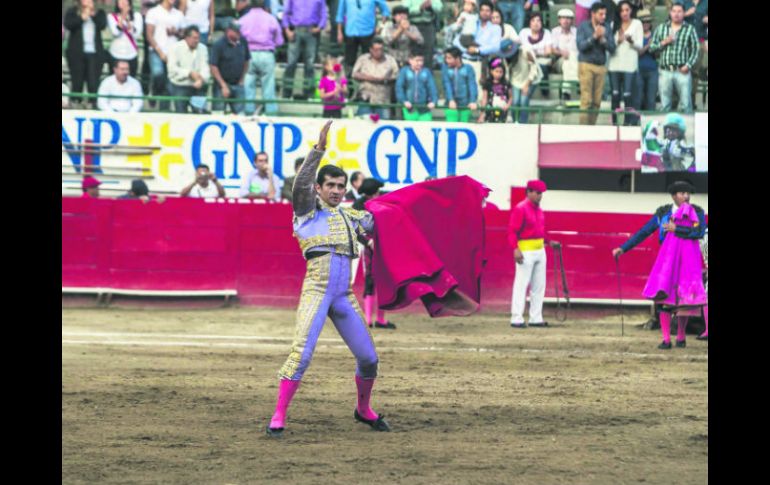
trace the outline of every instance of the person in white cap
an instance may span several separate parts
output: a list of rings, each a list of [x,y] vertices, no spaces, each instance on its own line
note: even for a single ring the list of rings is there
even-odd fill
[[[574,24],[574,13],[569,9],[565,8],[559,10],[557,14],[559,25],[553,28],[551,32],[551,37],[553,44],[553,53],[556,57],[553,67],[554,72],[563,74],[563,81],[578,81],[578,59],[577,36],[577,30]],[[569,92],[564,92],[564,96],[568,99],[570,95]],[[562,88],[569,90],[569,84]]]

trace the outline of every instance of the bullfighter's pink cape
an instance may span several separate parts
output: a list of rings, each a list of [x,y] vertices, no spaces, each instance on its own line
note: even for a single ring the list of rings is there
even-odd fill
[[[401,308],[420,298],[431,316],[469,315],[477,310],[480,304],[480,281],[484,258],[484,225],[482,202],[491,190],[467,176],[458,176],[415,184],[371,200],[364,207],[373,214],[375,221],[375,248],[372,267],[379,307],[386,311]]]

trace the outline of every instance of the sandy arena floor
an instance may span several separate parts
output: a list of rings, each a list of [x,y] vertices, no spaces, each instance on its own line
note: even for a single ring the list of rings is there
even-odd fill
[[[276,373],[288,354],[293,328],[294,312],[274,309],[234,308],[204,310],[62,309],[62,483],[351,484],[377,483],[436,484],[707,484],[708,434],[708,345],[688,335],[687,349],[657,350],[660,333],[640,328],[647,316],[642,310],[626,316],[625,337],[621,337],[618,315],[580,317],[574,312],[568,321],[546,328],[510,329],[506,314],[486,314],[465,318],[431,319],[424,315],[392,314],[398,331],[373,330],[380,358],[380,375],[373,392],[373,407],[384,414],[393,428],[392,433],[377,433],[352,419],[355,400],[354,360],[328,321],[311,365],[289,411],[287,432],[282,440],[267,439],[263,430],[273,410],[277,388]]]

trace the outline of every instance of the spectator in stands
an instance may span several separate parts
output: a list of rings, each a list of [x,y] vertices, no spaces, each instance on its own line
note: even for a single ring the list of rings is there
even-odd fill
[[[438,94],[432,72],[424,66],[424,59],[422,51],[413,51],[409,58],[409,66],[404,66],[400,71],[396,83],[396,97],[399,104],[403,104],[403,112],[404,120],[411,121],[432,121],[432,110],[438,100]]]
[[[458,48],[463,52],[463,57],[474,70],[476,79],[479,80],[482,76],[482,63],[486,56],[493,54],[499,51],[502,37],[502,29],[491,22],[493,6],[489,0],[482,0],[479,5],[479,22],[475,37],[475,41],[478,47],[472,46],[466,49],[460,42],[459,37],[455,38],[453,45]]]
[[[522,46],[519,50],[517,60],[511,69],[511,82],[513,89],[513,101],[512,105],[516,108],[525,108],[530,105],[530,101],[536,85],[542,80],[543,76],[542,71],[537,61],[534,53],[529,46]],[[527,123],[529,114],[529,111],[525,110],[514,109],[512,116],[514,123]]]
[[[614,38],[610,29],[605,26],[605,22],[607,9],[600,2],[591,6],[591,19],[579,25],[577,31],[577,37],[580,85],[581,95],[581,110],[598,110],[601,105],[601,99],[607,70],[605,66],[608,53],[612,54],[616,48]],[[599,113],[588,113],[582,112],[580,116],[580,123],[595,125]]]
[[[101,183],[99,180],[92,176],[85,176],[82,181],[81,186],[83,194],[82,195],[83,198],[96,198],[100,197],[99,186]]]
[[[491,14],[491,22],[496,25],[500,26],[502,33],[502,39],[500,44],[500,48],[496,55],[503,58],[508,62],[512,62],[514,57],[518,51],[520,43],[519,36],[513,26],[503,22],[503,14],[501,10],[496,7]]]
[[[278,21],[264,9],[264,0],[252,0],[253,8],[240,18],[241,33],[248,45],[250,52],[251,60],[245,80],[245,90],[246,98],[250,100],[256,99],[257,78],[259,77],[262,91],[261,98],[265,100],[275,100],[275,49],[285,43]],[[279,111],[277,105],[269,102],[265,107],[265,114],[274,115]],[[247,103],[245,107],[245,114],[251,116],[256,110],[255,103]]]
[[[183,188],[180,193],[180,197],[204,198],[225,197],[225,189],[218,180],[215,174],[211,173],[208,165],[200,163],[196,169],[196,176],[193,182]]]
[[[279,177],[273,173],[268,161],[268,156],[266,152],[258,152],[255,157],[255,166],[243,180],[240,190],[240,197],[251,199],[259,199],[280,202],[283,183]]]
[[[82,93],[84,81],[90,94],[97,94],[99,78],[105,60],[105,53],[102,41],[101,31],[107,26],[107,19],[105,13],[102,9],[96,9],[93,0],[79,0],[65,12],[64,25],[69,32],[69,37],[66,52],[66,57],[72,84],[72,93]],[[94,99],[83,99],[83,104],[88,107],[92,107],[96,104]]]
[[[485,108],[481,113],[478,120],[479,123],[488,122],[505,123],[508,113],[513,101],[512,85],[507,81],[505,73],[505,63],[501,58],[495,57],[489,63],[488,67],[489,71],[489,75],[482,85],[480,105]],[[529,46],[523,46],[525,50]]]
[[[617,47],[614,53],[610,56],[608,66],[612,95],[611,106],[613,111],[619,109],[622,100],[625,111],[633,107],[633,85],[638,69],[638,55],[643,47],[643,27],[640,21],[631,17],[632,13],[632,6],[627,0],[623,0],[618,3],[618,17],[613,23],[612,29]],[[624,118],[624,126],[637,125],[639,121],[637,116],[627,115]],[[614,125],[616,122],[616,116],[613,112],[612,119]]]
[[[226,98],[245,99],[244,81],[249,66],[250,54],[247,44],[241,37],[239,24],[234,20],[225,28],[225,35],[216,41],[211,48],[210,65],[210,71],[214,80],[213,93],[214,98]],[[240,114],[245,107],[242,102],[228,103],[233,113]],[[225,102],[214,101],[213,106],[214,111],[225,110]]]
[[[424,39],[418,28],[410,23],[408,16],[408,9],[403,6],[395,6],[392,13],[393,17],[392,22],[388,22],[383,29],[382,34],[383,39],[387,48],[386,51],[394,57],[400,68],[407,64],[410,51],[419,49],[424,43]]]
[[[131,5],[130,0],[118,0],[115,5],[114,12],[107,16],[107,20],[110,31],[112,35],[112,40],[109,49],[109,53],[111,57],[111,67],[114,67],[118,60],[124,60],[129,62],[129,69],[131,77],[135,78],[138,70],[138,53],[137,40],[143,32],[144,26],[142,15],[135,15]]]
[[[707,80],[708,59],[707,50],[708,8],[708,0],[686,0],[682,3],[685,9],[685,21],[694,27],[698,38],[700,47],[697,60],[693,68],[693,83],[697,84],[697,80]],[[693,106],[695,105],[697,86],[693,86],[692,92]]]
[[[167,70],[168,52],[176,44],[184,22],[184,15],[174,7],[174,0],[163,0],[160,4],[148,11],[145,21],[147,27],[146,34],[146,39],[149,43],[151,48],[149,54],[151,77],[152,93],[157,96],[168,95],[170,89]],[[166,112],[169,108],[169,101],[159,101],[159,109]]]
[[[323,118],[342,118],[342,110],[344,106],[345,98],[345,91],[347,87],[347,79],[342,71],[342,67],[337,58],[331,57],[327,57],[323,65],[323,75],[318,86],[323,104]]]
[[[479,17],[477,11],[477,4],[476,0],[464,0],[462,9],[455,22],[451,26],[452,31],[460,35],[459,41],[462,46],[466,48],[473,46],[479,47],[475,40],[475,35]]]
[[[144,181],[140,179],[134,179],[131,183],[131,187],[129,191],[125,194],[118,196],[117,199],[139,199],[145,202],[150,200],[148,187]]]
[[[169,85],[172,96],[183,96],[188,97],[205,96],[207,89],[207,84],[211,77],[207,47],[200,42],[200,33],[197,26],[193,25],[185,28],[183,35],[184,39],[179,41],[168,51],[168,61]],[[174,102],[176,113],[186,113],[188,104],[192,101],[182,100]],[[199,108],[193,105],[194,109],[201,109]]]
[[[179,0],[179,10],[184,14],[185,22],[185,26],[196,26],[200,33],[200,40],[203,44],[208,46],[210,37],[213,35],[215,25],[214,4],[212,0]]]
[[[412,25],[416,26],[422,35],[424,42],[421,49],[425,60],[425,64],[429,69],[433,69],[433,61],[436,37],[436,24],[442,11],[443,6],[441,0],[402,0],[402,5],[408,9],[409,13],[409,19]]]
[[[140,11],[143,23],[143,30],[142,34],[143,44],[143,55],[139,80],[142,85],[143,92],[150,94],[151,89],[150,80],[151,76],[150,61],[150,46],[147,31],[147,15],[150,9],[156,6],[156,0],[140,0]],[[155,101],[150,99],[149,105],[153,107],[155,106]]]
[[[283,98],[291,98],[297,64],[301,58],[304,65],[303,94],[303,99],[310,99],[314,97],[315,83],[314,70],[313,66],[316,56],[318,39],[318,35],[326,26],[328,14],[325,0],[285,0],[282,20],[281,24],[288,43],[288,61],[284,73]]]
[[[562,9],[557,13],[559,25],[551,30],[552,45],[553,49],[552,52],[555,57],[555,61],[552,66],[553,72],[562,74],[563,81],[578,81],[578,59],[577,36],[577,29],[572,23],[574,16],[573,12],[568,9]],[[570,98],[570,93],[566,90],[562,92],[566,100]]]
[[[591,16],[591,9],[593,5],[600,2],[600,0],[576,0],[575,11],[575,25],[578,26],[584,22],[590,20]]]
[[[529,19],[529,27],[523,29],[519,32],[519,36],[522,46],[529,46],[536,57],[536,61],[541,67],[543,80],[547,81],[552,61],[553,43],[550,31],[543,28],[543,23],[541,13],[532,13]],[[547,86],[543,86],[541,92],[544,97],[548,98],[550,91]],[[531,98],[534,94],[534,89],[532,89],[529,97]]]
[[[391,15],[385,0],[339,0],[336,16],[337,28],[337,39],[339,44],[343,44],[343,37],[345,48],[345,64],[347,72],[350,72],[351,66],[357,61],[359,49],[363,53],[370,48],[375,33],[376,17],[376,8],[385,21]]]
[[[513,27],[517,33],[521,31],[524,26],[525,20],[525,4],[530,3],[531,5],[531,2],[527,0],[497,0],[496,5],[501,11],[504,17],[504,22],[513,26]]]
[[[290,176],[285,178],[281,191],[281,198],[290,202],[292,201],[292,191],[295,178],[296,180],[296,175],[299,171],[301,166],[304,161],[304,157],[300,157],[295,159],[294,167],[295,171],[295,175]]]
[[[644,9],[638,11],[638,15],[643,27],[643,47],[639,52],[637,86],[639,90],[639,96],[640,100],[639,105],[641,110],[646,111],[655,111],[656,100],[658,89],[658,65],[656,59],[649,51],[652,34],[652,16],[648,10]]]
[[[469,65],[462,63],[462,52],[455,47],[450,47],[445,52],[445,63],[442,67],[442,81],[445,98],[447,102],[446,121],[451,122],[469,122],[473,110],[477,110],[478,89],[473,69]]]
[[[365,179],[363,173],[359,171],[354,171],[350,178],[350,182],[351,188],[345,195],[345,201],[354,201],[358,200],[361,196],[358,191],[358,190]]]
[[[129,63],[124,60],[118,60],[113,67],[113,75],[106,78],[100,84],[98,92],[99,96],[97,103],[99,110],[109,112],[130,112],[135,113],[141,111],[144,101],[140,98],[129,99],[123,98],[107,98],[101,96],[134,96],[139,97],[143,96],[140,82],[129,75]]]
[[[354,66],[352,72],[353,79],[359,82],[358,90],[355,101],[366,104],[359,105],[356,115],[376,114],[383,119],[390,119],[390,108],[378,105],[390,104],[392,83],[396,80],[399,70],[396,60],[391,56],[384,53],[384,40],[376,37],[372,41],[369,53],[359,57]]]
[[[679,3],[674,3],[669,11],[670,19],[656,28],[653,34],[650,44],[650,52],[658,55],[659,71],[659,89],[661,98],[662,110],[667,112],[672,110],[672,95],[675,88],[679,97],[679,112],[692,113],[692,78],[691,71],[697,60],[699,49],[699,45],[696,31],[691,25],[684,23],[684,7]]]
[[[214,8],[214,31],[225,31],[228,25],[232,22],[236,20],[236,12],[235,5],[239,2],[232,0],[213,0]]]

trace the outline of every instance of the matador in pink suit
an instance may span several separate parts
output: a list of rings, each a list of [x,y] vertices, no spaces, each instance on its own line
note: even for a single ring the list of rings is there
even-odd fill
[[[660,321],[663,340],[658,349],[671,349],[670,332],[672,314],[677,314],[677,332],[676,347],[686,347],[685,332],[689,314],[700,314],[701,308],[708,304],[702,277],[703,261],[698,240],[703,238],[706,229],[705,214],[702,208],[690,204],[690,196],[694,191],[694,187],[689,183],[679,181],[668,187],[674,203],[661,206],[646,225],[619,248],[613,249],[613,256],[617,257],[633,248],[657,230],[661,247],[642,295],[661,305]],[[703,314],[707,320],[707,310]]]

